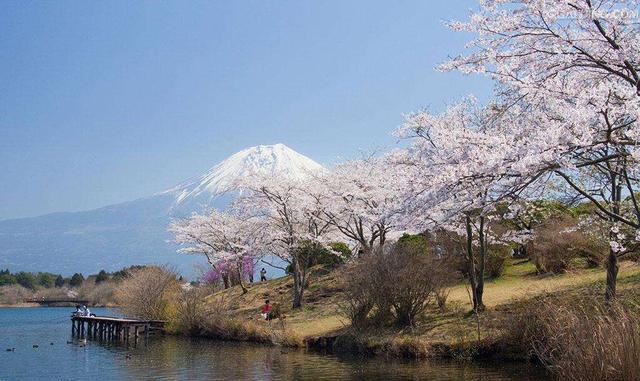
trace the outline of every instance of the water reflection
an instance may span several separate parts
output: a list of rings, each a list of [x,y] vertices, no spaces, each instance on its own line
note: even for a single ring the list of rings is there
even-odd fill
[[[545,379],[539,370],[527,366],[511,364],[496,366],[451,362],[433,362],[393,361],[380,358],[343,358],[306,352],[301,350],[287,350],[282,348],[257,346],[248,344],[224,343],[171,337],[150,342],[148,347],[132,350],[131,359],[121,362],[132,379],[175,380],[195,380],[199,379],[216,380],[351,380],[485,380],[493,381],[512,380],[532,381]]]
[[[16,347],[16,352],[0,352],[0,380],[87,380],[254,380],[258,381],[277,380],[413,380],[456,381],[465,380],[501,381],[505,380],[535,381],[548,379],[540,370],[519,364],[493,366],[451,362],[404,362],[392,361],[381,358],[341,358],[296,350],[291,350],[247,344],[225,343],[176,337],[151,337],[145,347],[143,339],[135,349],[88,340],[86,344],[75,341],[67,342],[71,339],[69,311],[61,308],[0,309],[0,349]],[[101,315],[110,311],[98,310]],[[40,344],[38,348],[33,348],[33,344]]]

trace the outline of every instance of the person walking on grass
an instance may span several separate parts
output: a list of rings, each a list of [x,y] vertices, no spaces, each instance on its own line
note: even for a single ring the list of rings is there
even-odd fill
[[[267,281],[266,273],[267,273],[265,268],[262,268],[260,272],[260,278],[261,282],[266,281]]]

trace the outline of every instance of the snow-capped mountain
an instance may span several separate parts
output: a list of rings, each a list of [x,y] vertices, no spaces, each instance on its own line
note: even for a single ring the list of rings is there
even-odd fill
[[[256,174],[285,178],[301,179],[325,170],[321,165],[282,144],[256,146],[245,149],[229,157],[203,174],[152,196],[88,211],[55,213],[38,217],[6,220],[0,221],[0,268],[8,268],[12,270],[45,271],[67,274],[80,271],[86,273],[96,272],[101,269],[116,270],[128,265],[149,263],[170,264],[185,272],[192,272],[194,263],[204,263],[199,257],[176,253],[176,248],[170,242],[171,237],[166,229],[172,217],[183,217],[207,207],[218,207],[226,205],[235,193],[235,184],[244,177]]]
[[[325,171],[324,167],[307,157],[302,155],[283,144],[263,145],[247,148],[229,157],[200,176],[186,181],[159,194],[164,195],[171,195],[176,197],[172,209],[187,210],[196,209],[201,206],[220,206],[215,202],[230,192],[236,190],[238,182],[246,177],[254,175],[264,175],[297,180],[301,180]]]

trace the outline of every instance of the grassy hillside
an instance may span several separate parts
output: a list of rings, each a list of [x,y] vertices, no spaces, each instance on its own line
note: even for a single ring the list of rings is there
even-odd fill
[[[250,321],[275,331],[286,330],[312,343],[320,338],[351,337],[350,345],[356,345],[363,351],[397,353],[401,355],[427,355],[439,347],[448,351],[455,347],[464,347],[466,343],[498,337],[509,311],[528,301],[532,301],[540,295],[570,293],[591,294],[597,297],[603,292],[605,273],[603,269],[579,269],[560,275],[537,275],[531,262],[524,260],[511,260],[508,265],[503,276],[494,280],[488,280],[485,287],[485,302],[488,310],[478,318],[469,314],[471,304],[466,284],[461,283],[453,287],[449,296],[446,311],[439,311],[435,306],[424,314],[415,327],[403,329],[389,328],[373,332],[359,331],[355,334],[348,327],[348,322],[340,311],[343,296],[335,273],[317,269],[311,277],[303,308],[295,310],[290,309],[292,284],[290,276],[250,285],[247,293],[243,295],[239,287],[224,290],[209,296],[206,301],[211,305],[226,309],[232,317],[241,321]],[[624,262],[621,266],[619,276],[619,289],[622,296],[640,291],[640,265],[634,262]],[[269,322],[261,320],[258,312],[265,299],[269,299],[280,306],[285,317]]]

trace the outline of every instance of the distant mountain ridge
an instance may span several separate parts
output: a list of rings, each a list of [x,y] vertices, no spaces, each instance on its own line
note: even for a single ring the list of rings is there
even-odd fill
[[[53,213],[37,217],[5,220],[0,221],[0,268],[9,268],[13,271],[48,271],[66,274],[77,272],[96,272],[101,269],[110,271],[134,264],[156,263],[173,265],[182,272],[193,273],[193,264],[205,264],[201,258],[177,253],[167,229],[171,217],[184,217],[208,207],[222,207],[230,202],[238,179],[255,174],[297,179],[301,179],[326,170],[320,164],[282,144],[251,147],[232,155],[205,173],[166,190],[145,198],[86,211]]]

